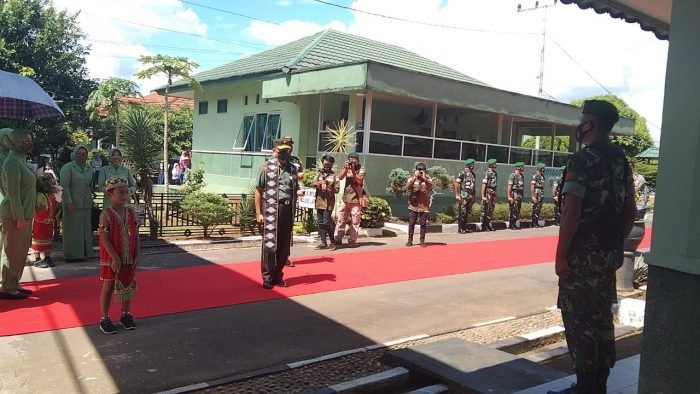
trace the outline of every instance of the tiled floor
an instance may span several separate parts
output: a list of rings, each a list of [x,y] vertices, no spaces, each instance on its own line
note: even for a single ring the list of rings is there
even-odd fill
[[[617,362],[614,367],[608,380],[608,394],[636,394],[639,372],[640,355],[636,355]],[[550,390],[562,390],[571,386],[571,384],[576,382],[576,375],[570,375],[570,376],[542,385],[514,393],[517,394],[543,394]]]

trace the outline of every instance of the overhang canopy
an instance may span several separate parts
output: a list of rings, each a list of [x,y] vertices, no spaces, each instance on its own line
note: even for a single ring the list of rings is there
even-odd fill
[[[629,23],[639,23],[641,28],[646,31],[652,31],[659,39],[668,40],[671,21],[672,0],[560,0],[565,4],[576,4],[582,9],[587,9],[592,8],[597,14],[607,13],[614,18],[622,19]]]

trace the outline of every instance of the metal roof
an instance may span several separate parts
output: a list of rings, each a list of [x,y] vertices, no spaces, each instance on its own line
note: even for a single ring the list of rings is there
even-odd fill
[[[335,67],[340,65],[367,62],[374,62],[457,81],[486,86],[488,85],[460,72],[409,51],[401,47],[366,38],[334,30],[330,29],[300,39],[225,65],[193,75],[193,78],[202,83],[232,79],[245,76],[278,74],[284,70],[291,73]],[[172,87],[186,86],[186,81],[176,81]]]

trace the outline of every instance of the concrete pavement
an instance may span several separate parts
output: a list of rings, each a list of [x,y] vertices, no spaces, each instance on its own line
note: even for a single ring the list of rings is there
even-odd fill
[[[105,336],[94,326],[0,338],[0,392],[22,393],[39,392],[152,392],[241,373],[354,348],[421,334],[436,334],[469,326],[476,323],[540,311],[555,304],[556,284],[552,263],[534,265],[396,283],[209,309],[137,320],[138,328],[131,332],[120,331],[117,335]],[[150,255],[145,257],[141,268],[153,270],[185,266],[257,260],[259,248],[236,248],[188,253]],[[515,231],[504,230],[493,233],[453,234],[428,234],[428,242],[465,243],[465,255],[468,259],[468,242],[556,234],[557,228]],[[93,262],[61,264],[53,270],[41,270],[28,267],[23,279],[96,275],[97,263]],[[386,248],[403,247],[404,237],[361,239],[359,247],[339,250],[333,253],[359,252]],[[314,245],[296,244],[292,256],[318,256],[329,252],[313,250]],[[187,291],[187,283],[173,283],[173,291]],[[286,268],[286,277],[293,278],[295,268]],[[158,302],[138,299],[134,302]]]

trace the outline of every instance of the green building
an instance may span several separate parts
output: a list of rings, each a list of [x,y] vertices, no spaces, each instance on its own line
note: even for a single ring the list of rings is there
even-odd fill
[[[343,118],[356,130],[354,148],[368,172],[366,183],[369,194],[385,197],[389,171],[398,167],[411,169],[416,161],[425,161],[429,166],[440,165],[455,175],[462,169],[464,159],[472,156],[478,163],[476,170],[479,176],[485,169],[485,160],[495,157],[499,163],[499,188],[504,191],[507,176],[513,169],[512,162],[526,162],[526,178],[531,175],[537,162],[547,163],[546,176],[550,182],[577,146],[573,136],[580,109],[571,105],[494,88],[478,80],[397,46],[333,30],[327,30],[193,76],[203,85],[203,92],[195,97],[192,89],[183,82],[175,83],[171,89],[172,95],[194,98],[193,163],[203,162],[210,191],[247,194],[263,162],[270,154],[274,138],[289,135],[295,139],[295,153],[309,168],[326,149],[327,127],[332,128]],[[567,137],[568,152],[554,151],[552,145],[531,149],[522,146],[524,141],[549,137],[563,137]],[[614,131],[619,134],[633,134],[633,121],[624,119]],[[390,198],[395,209],[406,205]]]

